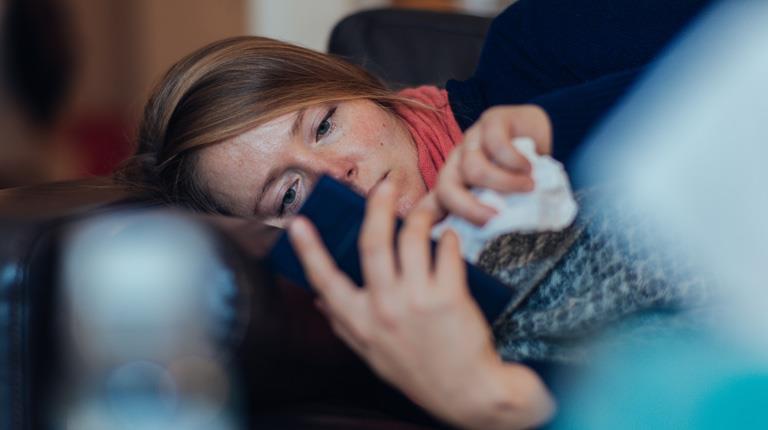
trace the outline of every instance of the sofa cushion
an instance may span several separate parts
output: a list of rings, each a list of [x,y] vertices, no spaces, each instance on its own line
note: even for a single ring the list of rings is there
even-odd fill
[[[383,9],[359,12],[344,19],[335,27],[330,38],[328,51],[363,67],[395,88],[428,84],[442,86],[448,79],[466,79],[470,77],[478,61],[491,18],[451,13],[414,10]]]

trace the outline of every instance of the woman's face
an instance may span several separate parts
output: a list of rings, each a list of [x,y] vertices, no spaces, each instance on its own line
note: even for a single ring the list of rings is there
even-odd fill
[[[199,178],[215,200],[236,215],[258,217],[273,225],[283,226],[300,207],[321,175],[325,173],[345,183],[363,195],[367,195],[374,186],[386,177],[398,190],[398,210],[403,215],[427,191],[418,168],[417,153],[409,132],[401,120],[372,101],[358,100],[313,106],[301,111],[284,115],[218,145],[214,145],[201,151],[198,166]]]

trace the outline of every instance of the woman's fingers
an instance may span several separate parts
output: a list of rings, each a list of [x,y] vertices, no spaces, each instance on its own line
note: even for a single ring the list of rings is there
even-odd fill
[[[530,163],[510,145],[511,152],[519,154],[510,157],[519,157],[522,161],[517,163],[520,168],[513,170],[503,168],[489,158],[487,153],[480,148],[470,146],[465,148],[465,153],[461,161],[460,169],[464,183],[472,187],[488,188],[501,192],[524,192],[529,191],[534,187],[530,172]],[[482,146],[489,146],[488,141],[484,140]]]
[[[443,207],[441,205],[435,192],[434,191],[429,193],[424,197],[418,201],[414,209],[419,209],[423,208],[430,211],[434,214],[434,223],[438,222],[444,218],[447,214]]]
[[[514,161],[506,154],[505,145],[509,145],[514,137],[528,137],[534,140],[538,154],[551,154],[552,132],[552,126],[548,114],[538,105],[525,105],[499,106],[488,109],[482,116],[479,124],[472,127],[482,126],[487,139],[489,155],[494,154],[494,160],[506,167],[508,162],[514,168]]]
[[[339,270],[334,261],[322,242],[314,226],[305,218],[299,216],[294,219],[289,227],[289,238],[301,262],[308,280],[327,305],[327,309],[335,315],[346,321],[353,321],[359,318],[360,309],[362,301],[361,292],[345,274]]]
[[[488,158],[496,164],[509,171],[514,171],[526,175],[530,175],[531,169],[531,163],[514,147],[513,140],[520,136],[516,131],[514,117],[510,117],[505,115],[498,115],[496,119],[483,121],[481,125],[483,131],[482,148]]]
[[[438,243],[436,256],[435,269],[435,276],[437,287],[443,286],[447,288],[465,285],[463,282],[456,282],[457,279],[465,279],[466,275],[466,270],[465,263],[461,255],[459,238],[453,230],[448,229],[443,234]]]
[[[315,304],[316,308],[326,317],[334,333],[343,341],[355,352],[361,356],[366,357],[366,353],[368,348],[368,344],[365,340],[365,336],[357,333],[353,326],[351,326],[334,315],[322,299],[316,299]]]
[[[479,121],[466,132],[463,143],[450,154],[439,175],[435,193],[441,206],[449,212],[476,225],[482,225],[495,215],[496,211],[491,207],[483,204],[469,190],[473,188],[484,188],[506,193],[531,191],[534,187],[531,162],[514,146],[513,140],[517,137],[530,137],[535,141],[538,154],[551,154],[552,127],[547,113],[540,107],[533,105],[520,105],[518,106],[499,106],[488,109],[482,116]]]
[[[363,276],[366,284],[376,288],[381,285],[390,285],[395,282],[397,274],[396,260],[394,254],[394,241],[396,202],[394,185],[385,180],[372,192],[367,201],[365,217],[361,229],[358,246],[360,251]]]
[[[436,190],[437,199],[442,207],[448,212],[465,219],[476,225],[483,225],[497,213],[495,209],[480,202],[479,199],[468,190],[462,178],[459,168],[459,164],[461,161],[461,154],[457,153],[450,156],[445,166],[438,179],[438,183]]]
[[[512,142],[515,137],[513,124],[503,111],[491,109],[485,114],[479,123],[472,127],[466,134],[461,149],[461,162],[459,167],[465,186],[487,188],[502,192],[517,192],[528,191],[532,188],[531,169],[530,162],[515,148]]]
[[[434,196],[428,196],[413,209],[406,219],[398,238],[398,252],[400,260],[401,274],[406,282],[417,287],[426,286],[430,277],[432,267],[430,234],[432,227],[441,217],[442,213],[433,200]]]
[[[327,306],[323,304],[318,306],[322,313],[324,313],[329,322],[334,333],[350,347],[353,351],[362,356],[365,357],[368,349],[368,345],[365,339],[365,336],[358,332],[356,328],[337,317],[327,309]]]

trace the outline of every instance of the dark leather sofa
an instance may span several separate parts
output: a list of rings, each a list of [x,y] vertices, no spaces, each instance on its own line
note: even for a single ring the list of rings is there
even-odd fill
[[[61,317],[68,293],[61,290],[62,247],[73,225],[128,210],[157,211],[186,220],[211,233],[217,250],[226,257],[227,267],[237,281],[238,297],[247,297],[248,306],[233,306],[234,313],[242,314],[242,327],[230,326],[230,333],[241,329],[241,335],[225,340],[225,349],[231,360],[229,378],[237,392],[230,404],[237,426],[279,429],[419,429],[444,427],[379,380],[334,336],[316,309],[309,294],[273,276],[261,258],[278,231],[240,220],[208,217],[172,211],[105,178],[0,190],[0,429],[30,429],[63,427],[53,412],[57,393],[66,392],[68,336],[62,334]],[[442,83],[449,78],[463,78],[472,72],[490,19],[422,11],[378,10],[359,13],[343,20],[334,31],[329,44],[329,50],[373,71],[395,86]]]

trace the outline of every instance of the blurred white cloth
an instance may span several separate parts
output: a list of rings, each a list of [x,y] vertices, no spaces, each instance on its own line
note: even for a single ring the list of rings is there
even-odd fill
[[[496,209],[498,213],[482,227],[478,227],[457,216],[451,215],[432,229],[433,238],[437,239],[445,229],[450,228],[458,234],[461,242],[462,253],[467,260],[475,263],[487,242],[501,235],[514,232],[558,231],[568,227],[575,218],[578,208],[573,196],[569,181],[562,164],[548,156],[543,156],[536,154],[534,141],[529,138],[517,138],[513,142],[517,149],[530,161],[532,168],[532,176],[535,185],[532,191],[524,193],[501,194],[490,189],[476,189],[472,191],[482,202]]]

